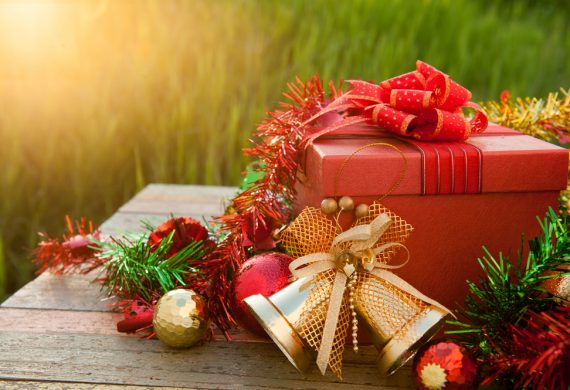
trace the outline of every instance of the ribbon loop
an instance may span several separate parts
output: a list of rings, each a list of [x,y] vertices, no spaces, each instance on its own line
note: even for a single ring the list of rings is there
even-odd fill
[[[330,253],[322,253],[314,253],[299,258],[290,263],[289,267],[291,272],[296,278],[311,277],[319,273],[335,268],[334,256]]]
[[[360,80],[350,80],[351,89],[305,123],[309,123],[329,112],[336,110],[344,117],[332,126],[320,131],[318,136],[309,136],[311,142],[319,136],[331,133],[355,123],[354,118],[365,119],[368,123],[381,127],[399,135],[427,141],[462,141],[468,138],[471,132],[481,133],[486,129],[488,122],[483,110],[471,101],[471,92],[451,79],[450,76],[421,61],[416,61],[416,70],[384,81],[378,85]],[[469,121],[462,112],[462,108],[473,108],[477,113]]]

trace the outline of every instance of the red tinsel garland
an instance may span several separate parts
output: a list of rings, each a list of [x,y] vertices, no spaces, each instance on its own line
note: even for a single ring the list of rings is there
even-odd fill
[[[271,246],[269,234],[275,229],[288,222],[290,215],[290,205],[294,199],[294,188],[301,149],[300,145],[306,134],[314,127],[301,124],[325,106],[328,100],[335,100],[342,92],[330,84],[330,96],[326,96],[319,78],[315,76],[305,83],[299,81],[288,85],[290,91],[284,94],[291,102],[282,104],[277,111],[269,113],[265,120],[258,126],[253,147],[246,150],[246,154],[263,162],[264,176],[234,198],[232,204],[234,213],[216,218],[215,223],[220,226],[220,234],[225,235],[217,249],[196,266],[206,275],[210,275],[209,283],[199,282],[190,286],[208,297],[210,311],[213,320],[226,337],[230,338],[228,330],[236,324],[229,311],[229,286],[232,276],[241,264],[256,250]]]
[[[98,267],[101,263],[101,259],[96,257],[95,241],[99,241],[100,233],[98,229],[94,227],[91,221],[87,222],[84,217],[75,222],[75,228],[69,216],[66,216],[67,233],[63,234],[62,238],[51,238],[44,233],[40,233],[42,239],[35,250],[32,262],[39,267],[36,273],[39,274],[48,269],[56,275],[71,273],[87,273]]]
[[[538,313],[530,312],[526,314],[526,326],[522,325],[518,326],[510,325],[509,329],[510,337],[505,345],[495,346],[496,354],[492,356],[489,364],[491,371],[489,376],[484,380],[483,384],[492,383],[496,378],[507,377],[516,378],[515,388],[558,389],[565,389],[570,387],[570,328],[567,323],[570,316],[570,309],[562,306],[555,311]]]

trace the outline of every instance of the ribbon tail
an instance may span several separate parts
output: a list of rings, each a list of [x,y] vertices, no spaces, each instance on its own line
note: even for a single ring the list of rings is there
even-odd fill
[[[308,136],[303,141],[305,152],[311,144],[317,139],[323,136],[327,135],[344,128],[361,123],[365,123],[369,120],[365,117],[361,116],[355,116],[347,117],[340,121],[334,123],[334,124]]]
[[[414,287],[393,273],[391,272],[379,269],[374,269],[371,273],[380,278],[390,283],[404,291],[420,299],[425,302],[451,314],[454,318],[455,317],[451,311],[442,305],[438,302],[428,297],[419,291]]]
[[[342,97],[341,97],[336,100],[311,117],[301,124],[302,128],[303,127],[313,122],[317,119],[330,112],[337,111],[343,111],[350,108],[354,108],[354,104],[349,102]]]
[[[316,361],[320,371],[324,376],[329,362],[337,326],[340,311],[345,289],[347,278],[345,274],[337,271],[331,293],[327,314],[324,326],[323,333]]]

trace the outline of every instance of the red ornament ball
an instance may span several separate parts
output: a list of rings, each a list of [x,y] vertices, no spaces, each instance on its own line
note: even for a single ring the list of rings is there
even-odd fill
[[[149,244],[153,251],[158,247],[164,238],[169,236],[174,231],[172,238],[172,243],[169,250],[168,257],[172,257],[180,251],[192,243],[198,241],[202,241],[204,250],[210,251],[216,244],[208,238],[208,230],[198,221],[189,217],[180,217],[178,218],[172,218],[163,223],[152,232],[149,237]]]
[[[465,348],[452,341],[446,340],[435,340],[425,345],[419,350],[414,359],[412,375],[417,388],[423,390],[464,389],[477,389],[478,383],[478,368],[475,361]]]
[[[268,252],[254,256],[243,263],[234,278],[232,286],[232,314],[240,326],[260,336],[267,337],[266,333],[261,326],[250,312],[243,300],[252,295],[259,294],[268,297],[279,291],[289,284],[291,275],[289,265],[293,259],[286,254],[274,252]]]

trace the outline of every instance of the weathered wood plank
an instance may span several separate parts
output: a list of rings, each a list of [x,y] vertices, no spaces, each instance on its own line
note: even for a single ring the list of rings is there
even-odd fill
[[[111,300],[104,297],[100,290],[100,285],[92,282],[95,278],[96,272],[86,276],[78,275],[67,275],[57,276],[47,273],[43,273],[25,286],[3,303],[0,307],[0,331],[14,329],[13,324],[18,324],[17,329],[24,331],[49,332],[66,331],[73,333],[74,331],[98,334],[118,334],[116,330],[116,322],[121,319],[121,314],[111,313]],[[234,341],[260,342],[267,342],[267,340],[254,335],[242,329],[235,329],[230,332]],[[214,340],[225,340],[224,336],[215,328],[213,334]]]
[[[96,278],[96,273],[88,275],[73,275],[55,276],[49,273],[44,272],[6,300],[1,306],[15,308],[48,309],[90,311],[108,311],[109,301],[105,297],[100,290],[100,285],[92,282]]]
[[[234,187],[196,186],[161,185],[151,184],[120,208],[118,212],[129,213],[155,213],[162,214],[166,213],[183,214],[193,214],[209,216],[218,215],[222,214],[228,202],[227,199],[233,197],[238,189]]]
[[[116,330],[116,323],[123,318],[122,314],[109,312],[95,312],[33,309],[11,308],[2,307],[0,311],[0,332],[17,330],[23,332],[46,333],[68,333],[99,335],[111,335],[116,336],[123,335]],[[269,339],[260,337],[241,329],[235,329],[231,331],[232,342],[255,342],[270,343]],[[226,341],[225,336],[216,328],[212,324],[212,341]],[[127,336],[140,337],[137,335],[129,335]]]
[[[121,236],[129,234],[135,234],[144,232],[146,229],[143,222],[155,227],[169,218],[171,214],[167,213],[158,213],[154,214],[146,213],[137,213],[137,214],[117,212],[111,216],[108,220],[103,223],[100,227],[101,232],[106,236]],[[173,213],[174,217],[179,217],[184,216],[191,217],[202,222],[202,215],[197,214]]]
[[[94,384],[80,383],[49,382],[17,381],[0,381],[0,388],[4,390],[28,390],[32,389],[37,390],[174,390],[177,388],[171,387],[157,387],[141,386],[119,385]]]
[[[150,184],[128,202],[116,213],[101,225],[102,232],[107,235],[122,235],[126,233],[136,233],[144,231],[142,220],[155,226],[165,221],[170,215],[191,217],[200,221],[211,220],[211,217],[223,214],[227,203],[227,199],[232,197],[238,189],[234,187],[191,186],[156,184]]]
[[[208,220],[210,217],[223,214],[224,209],[226,204],[221,201],[217,203],[208,204],[202,203],[188,203],[186,204],[176,200],[157,202],[149,201],[138,201],[131,203],[129,203],[119,209],[119,213],[129,213],[138,215],[143,214],[154,214],[167,215],[171,214],[183,216],[192,215],[196,215],[205,216]]]
[[[82,333],[94,335],[120,335],[116,329],[116,322],[122,320],[122,315],[118,313],[104,312],[99,312],[95,311],[91,312],[55,310],[21,309],[2,307],[0,310],[0,332],[17,330],[21,332],[44,333]]]
[[[325,389],[377,389],[380,385],[386,388],[403,387],[410,385],[410,370],[406,367],[390,378],[380,378],[373,363],[377,352],[371,347],[364,347],[358,355],[348,351],[345,357],[345,377],[343,383],[330,376],[322,377],[315,368],[304,380],[282,354],[275,345],[258,343],[234,343],[214,342],[184,350],[169,349],[157,341],[106,335],[101,336],[23,333],[19,332],[0,332],[0,379],[33,380],[43,380],[160,386],[231,389],[243,388]]]
[[[226,186],[189,185],[153,183],[146,186],[132,198],[132,200],[145,199],[160,199],[164,200],[171,199],[177,199],[187,200],[194,199],[197,197],[212,197],[216,198],[225,197],[225,198],[232,197],[238,191],[238,187]]]

